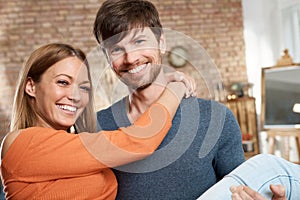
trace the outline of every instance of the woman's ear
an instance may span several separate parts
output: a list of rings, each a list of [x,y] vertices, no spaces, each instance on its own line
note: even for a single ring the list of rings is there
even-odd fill
[[[163,33],[162,32],[159,42],[159,46],[161,54],[165,54],[166,50],[166,46],[165,37]]]
[[[35,97],[36,90],[35,89],[35,83],[30,76],[29,78],[28,76],[27,81],[25,87],[25,91],[29,96],[34,97]]]

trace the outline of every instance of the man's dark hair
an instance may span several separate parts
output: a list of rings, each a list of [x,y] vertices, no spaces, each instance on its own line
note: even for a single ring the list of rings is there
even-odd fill
[[[132,29],[142,29],[146,27],[150,27],[158,42],[162,33],[162,26],[159,18],[159,14],[157,10],[154,5],[150,2],[145,0],[106,0],[101,6],[98,11],[96,17],[94,24],[94,28],[93,32],[99,44],[100,43],[113,36],[119,35],[114,40],[116,43],[120,41],[127,35],[126,32]]]

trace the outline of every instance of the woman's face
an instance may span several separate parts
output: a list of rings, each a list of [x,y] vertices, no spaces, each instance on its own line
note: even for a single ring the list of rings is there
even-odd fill
[[[28,80],[26,87],[26,92],[33,97],[33,106],[37,113],[38,117],[36,126],[50,127],[61,130],[65,130],[72,126],[85,108],[89,101],[89,95],[91,88],[91,84],[88,75],[87,67],[81,60],[74,56],[66,58],[54,64],[42,75],[40,82],[35,82],[31,79]]]

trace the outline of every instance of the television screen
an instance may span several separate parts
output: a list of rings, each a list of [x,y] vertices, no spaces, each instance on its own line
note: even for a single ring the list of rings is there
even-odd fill
[[[300,103],[300,66],[290,66],[284,67],[272,68],[263,70],[265,78],[265,118],[264,127],[267,128],[288,128],[288,127],[292,128],[300,124],[300,113],[293,112],[293,108],[296,103]]]

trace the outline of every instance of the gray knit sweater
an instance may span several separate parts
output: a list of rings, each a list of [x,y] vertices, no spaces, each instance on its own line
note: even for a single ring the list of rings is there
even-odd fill
[[[146,159],[114,169],[115,174],[119,185],[118,190],[117,199],[125,200],[150,199],[156,200],[163,199],[195,199],[198,197],[210,187],[244,161],[240,130],[236,120],[230,110],[223,105],[214,101],[194,98],[183,99],[179,108],[174,118],[172,127],[164,140],[155,153]],[[113,130],[123,126],[129,126],[130,122],[126,114],[125,98],[108,108],[97,113],[98,126],[99,130]]]

